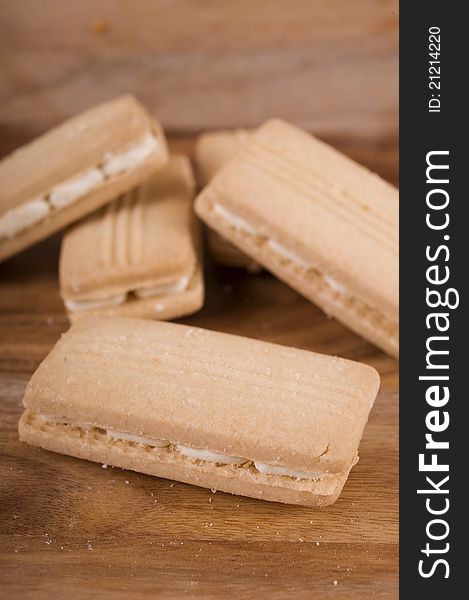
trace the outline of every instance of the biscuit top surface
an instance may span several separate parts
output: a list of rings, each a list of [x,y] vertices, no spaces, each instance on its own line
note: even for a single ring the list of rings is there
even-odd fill
[[[202,181],[204,185],[208,183],[219,169],[230,159],[234,156],[249,135],[249,131],[244,129],[235,129],[233,130],[217,130],[201,134],[197,139],[195,150],[195,157],[198,169],[201,173]]]
[[[109,429],[172,442],[306,471],[338,473],[348,469],[354,460],[362,432],[379,387],[379,376],[373,368],[359,363],[237,336],[169,323],[109,317],[83,319],[66,332],[32,377],[25,392],[24,405],[33,411],[58,418],[64,417]]]
[[[151,121],[143,106],[130,94],[99,105],[64,122],[6,157],[0,163],[0,216],[8,210],[49,191],[52,186],[61,183],[85,170],[99,165],[104,160],[106,155],[123,151],[138,143],[145,134],[153,130],[155,134],[159,135],[159,125]]]
[[[74,226],[64,236],[61,252],[60,265],[61,293],[67,298],[77,298],[98,292],[107,294],[126,290],[143,283],[165,283],[194,274],[197,258],[194,243],[194,222],[192,208],[194,193],[194,183],[189,160],[184,155],[173,155],[168,165],[154,174],[140,186]]]
[[[395,318],[398,305],[398,191],[379,177],[306,132],[280,120],[271,120],[252,133],[239,151],[218,173],[197,199],[196,204],[202,215],[204,210],[212,210],[214,204],[219,204],[247,221],[259,231],[260,236],[272,239],[328,275],[335,278],[360,297],[369,298],[386,313]]]

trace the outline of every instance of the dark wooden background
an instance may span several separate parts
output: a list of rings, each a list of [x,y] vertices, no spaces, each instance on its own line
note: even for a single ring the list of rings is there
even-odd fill
[[[266,273],[256,276],[215,266],[206,256],[207,303],[202,311],[184,322],[360,360],[378,368],[383,384],[360,449],[361,458],[336,505],[320,510],[284,506],[225,495],[54,455],[19,443],[16,430],[24,387],[30,375],[68,325],[58,294],[56,269],[61,236],[57,236],[0,265],[0,598],[156,597],[381,598],[397,598],[397,393],[398,377],[397,364]],[[397,0],[216,1],[159,0],[0,0],[0,152],[1,156],[78,111],[123,92],[133,92],[163,121],[172,148],[192,154],[196,133],[210,128],[252,126],[275,114],[304,126],[396,184],[398,179],[397,150]]]

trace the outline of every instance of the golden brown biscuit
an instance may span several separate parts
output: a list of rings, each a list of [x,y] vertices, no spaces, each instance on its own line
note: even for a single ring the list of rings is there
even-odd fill
[[[248,137],[249,133],[246,129],[220,130],[201,134],[196,141],[195,156],[201,186],[206,186],[224,164],[233,157]],[[261,266],[219,234],[212,229],[208,228],[208,241],[212,256],[220,264],[232,267],[244,268],[250,272],[255,273],[261,270]]]
[[[269,500],[313,506],[324,506],[336,500],[358,456],[357,449],[379,386],[379,376],[371,367],[350,361],[217,332],[169,323],[118,318],[91,318],[80,320],[63,336],[29,381],[24,398],[25,411],[19,423],[20,439],[53,451],[214,489]]]
[[[160,125],[148,115],[140,103],[133,96],[124,96],[98,106],[69,120],[6,157],[0,163],[0,260],[7,258],[90,213],[140,183],[153,172],[167,162],[168,156],[165,138]]]

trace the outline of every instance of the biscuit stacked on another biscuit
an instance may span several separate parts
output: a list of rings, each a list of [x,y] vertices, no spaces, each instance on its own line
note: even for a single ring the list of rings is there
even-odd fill
[[[60,288],[70,321],[89,315],[115,315],[167,319],[189,314],[199,309],[203,302],[203,278],[200,253],[199,228],[192,209],[194,196],[194,182],[189,161],[183,155],[172,155],[167,166],[156,172],[139,187],[132,190],[70,229],[64,236],[60,261]],[[93,253],[82,252],[85,247],[95,248]]]
[[[125,96],[100,105],[63,123],[0,161],[0,261],[34,244],[113,200],[119,195],[140,184],[156,170],[165,165],[168,159],[168,152],[164,134],[159,123],[151,118],[141,104],[132,96]]]
[[[216,332],[143,320],[167,320],[200,310],[205,296],[198,216],[209,225],[210,248],[218,262],[255,271],[266,268],[324,310],[393,356],[398,356],[398,202],[396,189],[312,136],[280,120],[269,121],[254,131],[213,132],[201,135],[194,150],[203,189],[197,198],[190,161],[183,155],[169,155],[163,129],[132,96],[123,96],[67,121],[0,162],[0,261],[5,259],[73,223],[64,236],[60,260],[60,291],[72,326],[33,375],[24,398],[25,411],[19,425],[21,440],[50,450],[215,489],[280,502],[322,506],[335,502],[358,456],[359,442],[379,387],[379,374],[366,365]]]

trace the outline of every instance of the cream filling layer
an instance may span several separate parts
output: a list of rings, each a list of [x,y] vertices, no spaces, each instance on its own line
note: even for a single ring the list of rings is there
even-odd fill
[[[5,238],[11,238],[27,228],[44,219],[49,212],[49,206],[45,199],[41,198],[36,198],[14,209],[7,211],[0,219],[0,239]]]
[[[214,203],[213,208],[214,212],[227,223],[233,227],[249,235],[258,236],[262,234],[247,221],[219,204]],[[279,256],[288,260],[304,271],[311,269],[318,271],[317,268],[307,262],[301,257],[272,238],[268,238],[266,242],[269,247]],[[326,285],[334,292],[354,301],[360,302],[369,309],[374,311],[379,312],[351,295],[346,287],[330,275],[319,273]],[[381,317],[384,317],[394,327],[395,322],[380,313]]]
[[[213,207],[214,212],[221,218],[232,226],[252,235],[258,235],[258,230],[254,227],[247,221],[241,217],[238,216],[219,204],[215,203]]]
[[[323,275],[324,280],[330,288],[334,289],[336,291],[341,294],[346,294],[347,292],[346,288],[332,277],[328,275]]]
[[[189,287],[190,277],[186,276],[181,278],[175,282],[167,284],[163,284],[155,286],[145,288],[139,288],[134,291],[135,295],[140,298],[144,298],[156,296],[176,294],[186,290]]]
[[[299,471],[276,465],[271,465],[250,459],[212,451],[207,449],[195,448],[179,444],[175,444],[167,440],[150,438],[117,431],[105,428],[99,428],[104,430],[108,436],[115,440],[134,443],[157,448],[168,448],[170,445],[176,451],[192,460],[198,460],[217,464],[238,466],[251,465],[260,473],[265,475],[284,476],[296,479],[318,479],[330,476],[330,474],[324,474],[312,472]],[[56,418],[46,415],[40,415],[36,415],[41,418],[49,424],[62,424],[69,425],[88,431],[93,428],[93,425],[85,424],[66,418]]]
[[[317,473],[294,470],[281,466],[273,465],[262,463],[258,461],[254,461],[254,466],[260,473],[268,475],[274,475],[287,476],[292,477],[298,479],[314,479],[322,476]]]
[[[113,438],[127,441],[139,444],[162,448],[170,445],[169,441],[158,439],[151,439],[146,437],[138,436],[130,434],[123,432],[118,432],[111,430],[106,430],[107,434],[108,435]]]
[[[109,154],[105,157],[106,161],[102,167],[103,173],[108,176],[114,175],[128,170],[140,164],[158,148],[159,142],[155,136],[149,133],[147,133],[138,144],[126,151],[116,154]]]
[[[213,211],[228,224],[250,235],[259,236],[260,232],[247,221],[241,217],[217,203],[213,203]],[[301,267],[308,269],[312,267],[299,256],[272,238],[268,238],[266,242],[273,251]]]
[[[272,239],[268,239],[267,243],[271,248],[275,252],[290,261],[293,262],[304,269],[309,269],[310,265],[297,255],[286,248],[283,245]]]
[[[127,293],[118,294],[104,298],[98,299],[83,300],[77,301],[65,298],[64,303],[67,309],[70,311],[92,310],[104,307],[109,307],[121,305],[127,300]]]
[[[55,209],[61,209],[73,203],[97,187],[109,177],[130,170],[145,161],[159,147],[159,141],[152,133],[147,133],[135,146],[121,153],[105,155],[102,166],[92,168],[55,186],[46,194],[24,203],[20,206],[10,210],[0,217],[0,239],[13,237],[39,222]]]
[[[90,191],[104,181],[104,176],[101,170],[96,168],[92,168],[79,176],[69,180],[52,188],[49,198],[50,205],[55,208],[61,208],[70,204]]]
[[[137,298],[142,299],[153,297],[157,297],[176,294],[183,292],[188,288],[190,281],[190,277],[186,276],[170,284],[163,284],[146,288],[138,288],[134,290],[130,290],[125,293],[99,298],[92,298],[84,300],[79,300],[65,299],[64,304],[69,311],[91,310],[105,307],[109,307],[121,305],[127,300],[128,294],[133,293]]]
[[[209,450],[197,449],[177,444],[176,447],[177,451],[191,459],[201,460],[223,464],[229,464],[240,465],[245,464],[249,460],[240,457],[232,456],[226,454],[213,452]]]

